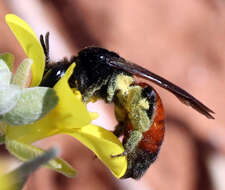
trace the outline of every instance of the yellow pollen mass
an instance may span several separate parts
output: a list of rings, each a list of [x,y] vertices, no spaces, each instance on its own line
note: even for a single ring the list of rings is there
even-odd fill
[[[126,93],[128,90],[128,88],[134,81],[133,77],[121,74],[121,76],[120,74],[117,78],[117,89],[120,89],[122,94]]]
[[[139,106],[146,110],[150,109],[149,108],[149,104],[146,98],[144,98],[139,101]]]

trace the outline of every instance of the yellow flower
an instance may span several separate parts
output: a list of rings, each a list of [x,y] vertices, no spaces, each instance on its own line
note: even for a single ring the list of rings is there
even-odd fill
[[[54,87],[55,90],[59,98],[59,102],[53,110],[43,118],[35,122],[35,123],[22,126],[8,126],[6,134],[6,145],[10,152],[23,160],[29,159],[32,157],[31,152],[38,154],[39,149],[30,144],[43,138],[58,134],[66,134],[72,136],[77,139],[95,153],[100,160],[106,165],[117,178],[121,177],[125,174],[127,167],[127,161],[125,157],[111,158],[111,155],[116,155],[121,153],[125,150],[117,137],[113,135],[113,133],[101,127],[91,124],[91,121],[95,118],[95,114],[88,112],[79,95],[79,91],[73,92],[69,86],[68,81],[72,73],[75,66],[75,62],[69,68],[63,76]],[[23,48],[27,56],[33,60],[32,71],[32,79],[31,86],[38,86],[42,79],[45,66],[45,59],[43,50],[33,31],[25,21],[12,14],[8,14],[6,17],[6,21],[12,31]],[[69,174],[64,171],[55,169],[61,167],[59,162],[55,159],[55,163],[50,164],[50,167],[69,176],[73,176],[73,174]]]

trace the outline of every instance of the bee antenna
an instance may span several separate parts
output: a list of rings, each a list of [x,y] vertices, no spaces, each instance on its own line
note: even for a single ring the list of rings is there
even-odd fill
[[[45,57],[46,66],[47,65],[48,65],[50,61],[49,50],[49,34],[51,33],[47,32],[45,35],[45,40],[42,34],[40,36],[40,42],[44,51]]]

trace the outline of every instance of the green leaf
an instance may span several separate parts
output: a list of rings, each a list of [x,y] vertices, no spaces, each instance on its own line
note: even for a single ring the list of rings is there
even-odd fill
[[[14,59],[14,55],[13,55],[10,53],[2,53],[4,54],[0,54],[0,59],[3,59],[6,63],[8,66],[10,70],[11,71],[12,71],[14,62],[15,57]]]
[[[25,144],[15,140],[11,140],[7,138],[6,139],[6,147],[9,152],[13,155],[19,159],[23,161],[27,161],[32,159],[44,153],[45,151],[32,145]],[[48,162],[45,166],[58,172],[68,177],[75,177],[76,175],[76,171],[65,161],[59,158],[55,158]]]
[[[58,98],[54,89],[45,87],[35,87],[33,88],[27,88],[23,89],[20,97],[13,109],[9,112],[4,115],[3,120],[4,121],[11,125],[23,125],[31,123],[39,119],[48,113],[56,106],[58,102]]]
[[[6,185],[7,187],[4,188],[16,190],[21,190],[24,185],[29,176],[43,164],[44,164],[53,158],[57,156],[58,150],[55,148],[53,148],[51,149],[37,157],[29,161],[28,161],[17,168],[9,173],[3,176],[0,176],[0,181],[8,181],[7,180],[7,179],[11,180],[7,182],[11,182]],[[5,180],[4,179],[5,177]]]
[[[0,115],[1,115],[5,114],[13,109],[16,105],[21,95],[21,90],[18,86],[12,85],[0,85]]]
[[[12,82],[10,83],[20,86],[21,88],[25,88],[27,84],[27,82],[29,79],[29,77],[31,73],[31,67],[33,62],[32,59],[26,58],[28,59],[24,59],[23,61],[18,67],[15,74],[14,75],[12,79]]]
[[[0,58],[0,85],[9,85],[10,83],[11,77],[11,73],[7,65],[4,60]]]
[[[1,145],[5,143],[5,135],[0,135],[0,145]]]

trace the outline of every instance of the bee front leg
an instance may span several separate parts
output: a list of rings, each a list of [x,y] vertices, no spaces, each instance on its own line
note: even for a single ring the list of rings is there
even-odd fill
[[[113,132],[115,136],[119,137],[123,135],[124,135],[124,130],[126,126],[125,127],[125,122],[127,117],[127,113],[125,109],[119,104],[117,103],[119,102],[115,102],[115,116],[118,122],[118,124],[116,126],[114,131]]]
[[[113,132],[115,136],[119,137],[123,135],[124,133],[124,124],[121,122],[119,122],[116,126],[114,131]]]
[[[124,124],[121,122],[120,121],[113,132],[115,136],[119,137],[123,135],[124,133]],[[125,149],[125,151],[119,154],[115,155],[111,155],[112,158],[118,157],[125,156],[127,155],[127,151]]]
[[[112,158],[121,157],[122,156],[126,156],[128,153],[125,151],[121,153],[116,155],[111,155]]]

